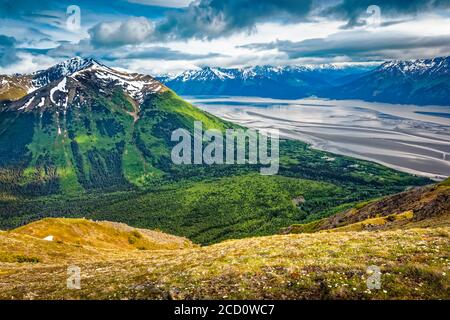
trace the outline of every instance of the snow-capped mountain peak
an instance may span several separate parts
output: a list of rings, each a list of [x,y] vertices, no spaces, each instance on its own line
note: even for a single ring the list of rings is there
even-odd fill
[[[62,74],[67,76],[68,75],[79,70],[83,69],[88,66],[94,63],[99,64],[98,62],[91,58],[87,59],[86,59],[79,57],[76,57],[72,58],[57,64],[53,66],[46,70],[36,72],[35,74],[40,74],[40,73],[56,71],[57,70]]]
[[[140,104],[144,101],[146,95],[150,93],[156,93],[165,89],[165,87],[157,80],[150,76],[136,73],[128,73],[116,70],[99,63],[93,59],[90,64],[83,69],[77,71],[70,75],[70,77],[76,80],[83,80],[95,78],[97,83],[105,87],[114,86],[119,86],[132,98]]]
[[[336,89],[332,92],[331,97],[338,99],[359,99],[369,101],[374,101],[403,104],[428,105],[439,105],[450,106],[450,57],[436,57],[438,58],[399,61],[397,60],[386,62],[379,67]]]
[[[413,75],[435,74],[440,73],[444,74],[448,74],[450,69],[450,57],[440,57],[436,58],[430,59],[408,60],[404,61],[395,60],[387,62],[380,66],[380,70],[388,72],[396,72],[404,74]]]
[[[185,81],[193,81],[191,80],[199,81],[203,81],[205,82],[213,80],[219,80],[232,79],[235,77],[233,73],[228,72],[228,70],[220,68],[205,67],[201,69],[191,70],[187,70],[177,75],[166,75],[164,78],[169,81],[175,80],[184,82]]]
[[[228,68],[206,67],[199,69],[187,70],[176,75],[171,75],[167,74],[159,77],[167,83],[174,81],[179,82],[185,82],[194,81],[198,82],[217,81],[240,80],[244,81],[256,78],[269,78],[278,77],[295,73],[321,72],[345,70],[355,66],[347,65],[322,64],[320,65],[303,65],[281,66],[262,65],[260,66],[251,66],[239,68]],[[364,69],[364,66],[356,66],[362,69]]]
[[[75,57],[57,64],[45,70],[38,71],[31,74],[32,78],[32,83],[35,88],[39,88],[59,79],[65,76],[68,76],[76,71],[81,70],[92,64],[97,63],[94,59],[84,59],[79,57]]]
[[[32,81],[39,87],[24,97],[16,101],[11,104],[12,108],[20,110],[27,111],[37,108],[53,108],[64,111],[70,106],[80,106],[94,96],[100,94],[108,97],[113,95],[114,91],[118,87],[135,102],[138,108],[149,94],[154,94],[168,89],[162,83],[150,76],[136,73],[129,73],[116,70],[104,65],[93,59],[89,59],[73,58],[45,70],[34,73]]]

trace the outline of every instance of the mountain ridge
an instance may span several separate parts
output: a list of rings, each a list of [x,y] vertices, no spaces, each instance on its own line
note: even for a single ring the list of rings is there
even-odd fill
[[[325,65],[313,67],[309,66],[287,66],[283,67],[263,66],[230,69],[205,67],[199,70],[189,70],[175,76],[163,76],[158,78],[181,95],[219,95],[242,96],[255,96],[286,99],[295,99],[313,96],[336,99],[352,99],[399,104],[436,105],[450,106],[450,57],[437,57],[430,59],[406,60],[396,60],[385,62],[377,66],[341,66]]]
[[[314,95],[318,89],[328,87],[340,79],[345,77],[348,82],[354,76],[365,70],[372,68],[368,66],[337,66],[333,65],[309,66],[286,66],[280,67],[267,65],[265,66],[260,66],[230,69],[205,67],[199,70],[189,70],[174,76],[161,76],[157,78],[181,95],[236,95],[247,96],[251,95],[264,97],[283,98],[299,98]]]
[[[137,105],[143,103],[146,94],[167,90],[161,83],[147,75],[129,74],[117,71],[99,63],[93,59],[85,60],[81,60],[75,59],[68,62],[74,61],[78,64],[69,64],[68,68],[66,62],[62,63],[45,71],[41,71],[37,73],[41,86],[36,88],[25,96],[13,102],[9,103],[9,108],[20,110],[29,111],[37,107],[41,109],[47,107],[52,106],[67,107],[67,103],[76,103],[79,107],[82,100],[79,95],[83,90],[87,90],[89,86],[82,86],[87,83],[95,85],[94,89],[105,92],[112,84],[120,85],[125,92],[135,101]]]
[[[399,104],[434,105],[439,105],[450,106],[450,57],[439,57],[431,59],[426,59],[403,61],[395,61],[387,62],[372,71],[366,73],[346,84],[329,89],[322,92],[324,96],[337,99],[359,99],[369,101],[383,102]]]
[[[85,59],[78,57],[75,57],[59,63],[47,69],[41,70],[28,74],[0,75],[0,79],[2,82],[3,93],[0,89],[0,100],[17,100],[28,94],[57,80],[65,76],[68,76],[73,73],[84,68],[93,63],[98,63],[96,60],[91,58]]]
[[[429,59],[387,61],[379,65],[314,65],[272,66],[268,65],[238,68],[203,67],[197,70],[188,70],[175,75],[161,75],[155,78],[181,95],[210,95],[255,96],[286,99],[294,99],[315,96],[336,99],[352,99],[399,104],[438,105],[450,106],[450,57],[437,57]],[[0,100],[17,100],[52,81],[69,74],[94,62],[99,63],[92,59],[86,59],[75,57],[45,70],[23,75],[0,75]]]

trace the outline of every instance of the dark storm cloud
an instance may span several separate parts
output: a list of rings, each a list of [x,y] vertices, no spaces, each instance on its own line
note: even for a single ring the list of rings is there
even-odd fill
[[[220,0],[201,0],[191,3],[187,8],[169,12],[155,24],[153,30],[149,27],[151,23],[143,18],[132,18],[127,21],[120,22],[106,22],[100,23],[89,30],[91,37],[94,46],[115,46],[146,41],[153,41],[187,39],[211,39],[229,35],[241,31],[251,31],[258,22],[277,21],[284,23],[305,19],[312,8],[313,0],[230,0],[226,1]],[[137,32],[129,32],[130,28]]]
[[[182,8],[159,8],[151,6],[164,0],[138,0],[129,2],[125,0],[107,1],[80,0],[75,2],[82,7],[84,21],[96,21],[88,31],[90,36],[73,45],[62,43],[59,47],[49,50],[47,54],[51,56],[58,54],[101,55],[108,57],[115,57],[111,52],[113,48],[175,40],[204,39],[208,40],[229,36],[236,33],[254,31],[258,23],[273,22],[283,24],[329,20],[334,21],[339,20],[346,31],[323,39],[312,39],[296,43],[287,41],[252,46],[254,49],[263,50],[271,47],[285,53],[290,57],[330,57],[334,55],[345,55],[358,59],[369,56],[390,57],[393,51],[425,50],[426,46],[444,52],[448,49],[448,39],[438,38],[424,38],[408,36],[406,39],[399,36],[385,33],[381,36],[364,39],[364,31],[353,33],[355,27],[366,25],[370,14],[366,9],[372,5],[378,5],[381,11],[380,29],[390,25],[409,21],[421,13],[431,12],[438,13],[450,9],[450,0],[261,0],[197,0]],[[35,20],[40,27],[62,27],[52,22],[53,15],[61,15],[56,21],[63,21],[66,5],[73,3],[68,0],[0,0],[0,18],[5,17],[22,21]],[[161,47],[153,47],[148,53],[133,52],[127,48],[122,51],[119,58],[140,59],[165,58],[171,60],[190,60],[201,59],[210,56],[204,55],[191,55]],[[1,47],[3,65],[17,58],[17,51],[14,44]],[[23,44],[25,40],[11,33]],[[103,14],[106,18],[98,20]],[[35,55],[39,52],[29,52]],[[152,5],[139,5],[144,3]]]
[[[226,1],[220,0],[199,0],[201,1],[191,3],[184,11],[169,13],[163,21],[157,25],[155,33],[158,38],[167,39],[181,39],[192,38],[209,39],[231,34],[238,31],[245,31],[250,30],[255,27],[256,23],[261,22],[277,20],[281,22],[286,22],[304,19],[312,9],[313,0],[230,0]]]
[[[346,20],[347,22],[344,28],[350,28],[356,26],[363,25],[367,22],[365,20],[369,15],[367,12],[367,8],[372,5],[378,6],[381,10],[381,15],[386,16],[390,18],[396,16],[413,16],[422,13],[431,11],[438,12],[441,10],[450,8],[450,0],[343,0],[333,4],[325,5],[325,7],[319,14],[320,16]],[[327,1],[323,1],[325,4]]]
[[[16,41],[15,38],[6,36],[4,35],[0,35],[0,65],[1,67],[10,65],[11,64],[17,61],[18,61],[17,52],[15,48]]]
[[[0,35],[0,46],[3,47],[13,47],[16,41],[13,37],[9,37],[4,35]]]
[[[191,3],[188,7],[178,10],[166,12],[163,18],[153,23],[144,18],[132,18],[127,21],[117,22],[102,22],[95,26],[89,31],[94,46],[117,46],[142,42],[196,39],[212,39],[230,35],[237,32],[252,31],[259,22],[272,22],[287,23],[311,20],[318,17],[331,19],[340,19],[347,22],[342,26],[347,29],[366,24],[366,20],[371,14],[366,12],[368,7],[375,4],[380,7],[382,16],[389,19],[384,19],[382,26],[401,22],[421,12],[436,11],[450,8],[450,0],[355,0],[244,0],[199,0]],[[394,21],[388,21],[391,17],[401,18]]]
[[[269,43],[263,43],[241,46],[248,49],[261,50],[266,50],[275,49],[286,54],[289,58],[293,59],[301,57],[320,57],[325,58],[329,57],[344,56],[350,57],[353,60],[382,59],[394,59],[405,52],[414,51],[419,54],[421,50],[425,54],[432,49],[445,55],[450,51],[450,35],[446,36],[423,37],[417,36],[408,36],[397,34],[376,33],[358,30],[343,32],[332,35],[326,38],[310,39],[298,42],[286,41],[280,41]]]
[[[117,47],[129,44],[138,44],[146,41],[153,32],[153,24],[147,19],[143,17],[134,17],[123,21],[105,22],[97,24],[88,31],[90,35],[91,44],[96,47]]]

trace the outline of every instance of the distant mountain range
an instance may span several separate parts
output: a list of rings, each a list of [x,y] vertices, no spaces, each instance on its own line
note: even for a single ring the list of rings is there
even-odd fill
[[[441,105],[450,106],[450,57],[437,57],[439,58],[404,61],[392,61],[377,65],[345,65],[287,66],[283,67],[267,66],[260,66],[240,68],[215,68],[207,67],[197,70],[188,70],[176,75],[162,75],[156,78],[180,95],[210,95],[253,96],[286,99],[296,99],[314,96],[335,99],[359,99],[369,101],[402,104],[431,105]],[[54,81],[84,68],[91,63],[93,59],[83,59],[77,57],[58,64],[48,69],[22,75],[0,75],[0,100],[16,100]]]
[[[337,66],[333,65],[277,67],[269,66],[260,66],[237,69],[213,68],[208,67],[198,70],[189,70],[175,76],[164,76],[158,77],[161,81],[181,95],[214,95],[253,96],[292,99],[314,96],[337,99],[360,99],[370,101],[405,104],[429,105],[433,104],[450,106],[450,57],[407,61],[395,61],[387,62],[378,66]]]
[[[189,70],[175,76],[162,76],[157,78],[180,95],[221,95],[244,96],[254,96],[278,98],[300,98],[314,95],[319,91],[330,87],[347,83],[361,74],[374,68],[373,66],[354,66],[340,67],[333,65],[322,65],[318,66],[289,66],[285,67],[263,66],[230,69],[205,67],[199,70]]]
[[[450,57],[440,58],[408,61],[398,61],[386,62],[374,70],[363,74],[354,80],[342,85],[330,88],[322,92],[322,96],[339,99],[360,99],[368,101],[372,101],[405,104],[430,105],[443,105],[450,106]]]

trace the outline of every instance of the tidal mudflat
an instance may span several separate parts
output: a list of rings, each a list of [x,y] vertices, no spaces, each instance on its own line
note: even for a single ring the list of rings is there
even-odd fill
[[[373,161],[407,172],[439,179],[450,175],[450,118],[446,116],[450,111],[450,107],[402,105],[397,105],[349,100],[304,99],[296,100],[282,100],[246,97],[185,97],[190,102],[209,112],[226,120],[263,131],[276,127],[284,137],[304,141],[319,149]]]

